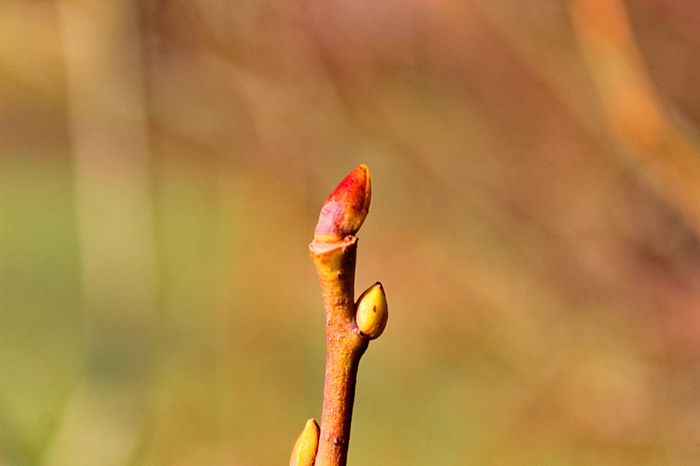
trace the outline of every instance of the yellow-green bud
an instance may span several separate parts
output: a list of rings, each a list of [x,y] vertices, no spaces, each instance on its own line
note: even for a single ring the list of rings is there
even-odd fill
[[[359,298],[356,305],[356,322],[360,332],[371,339],[379,337],[384,331],[388,318],[388,308],[385,293],[381,283],[377,282],[366,290]]]
[[[318,425],[314,419],[308,419],[303,430],[297,439],[294,445],[290,461],[290,466],[313,466],[315,461],[319,440],[320,430]]]

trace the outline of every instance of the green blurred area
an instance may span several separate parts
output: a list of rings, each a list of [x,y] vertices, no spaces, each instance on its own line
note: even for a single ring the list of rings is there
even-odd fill
[[[385,334],[371,344],[360,365],[349,461],[351,465],[639,466],[696,464],[700,455],[700,265],[695,171],[700,123],[700,6],[680,0],[535,2],[472,0],[252,1],[50,1],[0,0],[0,466],[215,465],[284,465],[306,418],[320,417],[324,359],[324,329],[320,293],[307,248],[321,203],[335,184],[360,161],[372,169],[373,201],[360,235],[356,292],[381,279],[387,291],[391,317]],[[616,98],[630,88],[636,92],[619,109]]]

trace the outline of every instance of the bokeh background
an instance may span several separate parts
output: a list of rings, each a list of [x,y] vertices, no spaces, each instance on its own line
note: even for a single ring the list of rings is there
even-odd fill
[[[390,319],[386,333],[370,347],[361,364],[350,453],[350,465],[640,466],[700,464],[700,97],[700,3],[684,0],[331,0],[141,0],[0,0],[0,466],[237,466],[286,464],[293,441],[307,418],[320,416],[324,357],[323,317],[319,289],[307,249],[319,209],[328,192],[353,166],[365,161],[373,172],[373,205],[360,235],[357,292],[380,279],[389,293]]]

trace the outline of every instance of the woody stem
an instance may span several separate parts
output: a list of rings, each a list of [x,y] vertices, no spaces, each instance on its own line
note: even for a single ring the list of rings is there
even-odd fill
[[[310,247],[312,257],[320,280],[326,316],[326,361],[323,408],[318,452],[316,458],[315,466],[346,466],[352,413],[357,373],[360,359],[368,345],[368,339],[358,331],[354,319],[354,280],[357,239],[351,236],[340,241],[329,243],[312,243]]]

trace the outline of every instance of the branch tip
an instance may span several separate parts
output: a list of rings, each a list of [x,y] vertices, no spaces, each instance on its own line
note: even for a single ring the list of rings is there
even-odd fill
[[[339,240],[349,235],[354,235],[362,225],[368,213],[371,196],[371,185],[369,168],[364,164],[360,164],[349,173],[335,188],[328,197],[322,207],[314,235],[314,240],[322,242],[330,242]]]

